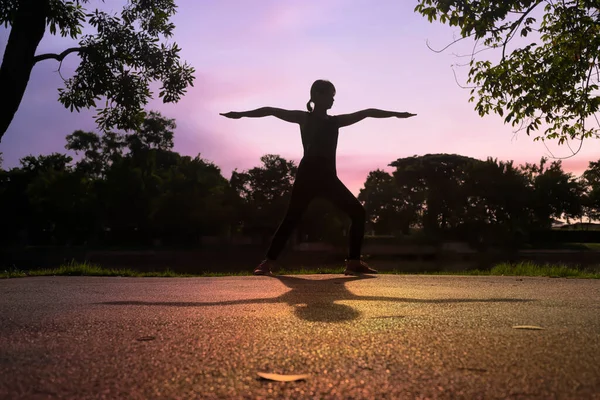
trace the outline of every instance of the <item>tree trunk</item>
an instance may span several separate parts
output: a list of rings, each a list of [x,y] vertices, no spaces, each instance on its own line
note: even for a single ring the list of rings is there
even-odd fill
[[[48,7],[48,0],[21,0],[18,10],[14,19],[0,70],[0,94],[2,102],[0,109],[0,141],[10,125],[18,109],[27,86],[34,63],[35,52],[44,34],[46,27],[46,18]]]

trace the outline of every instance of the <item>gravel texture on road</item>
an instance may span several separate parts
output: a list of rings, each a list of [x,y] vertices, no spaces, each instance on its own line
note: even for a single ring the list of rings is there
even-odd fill
[[[301,275],[268,277],[158,278],[80,277],[43,277],[0,280],[0,399],[245,399],[270,398],[411,399],[419,398],[462,399],[600,399],[600,280],[509,277],[385,275],[357,277],[337,275]],[[257,373],[309,374],[305,380],[282,382],[261,379]],[[516,326],[536,326],[544,329],[515,329]]]

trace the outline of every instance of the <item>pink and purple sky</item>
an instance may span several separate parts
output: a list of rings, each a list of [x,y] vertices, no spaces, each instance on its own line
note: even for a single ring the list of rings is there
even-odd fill
[[[312,82],[317,79],[330,79],[337,88],[336,100],[330,114],[344,114],[367,108],[414,112],[419,116],[408,119],[368,119],[341,130],[338,151],[338,175],[354,194],[358,194],[369,172],[378,168],[391,171],[387,165],[398,158],[431,153],[453,153],[483,159],[489,156],[518,163],[535,162],[550,154],[542,142],[535,142],[523,132],[517,134],[496,115],[480,117],[468,101],[469,91],[457,86],[451,65],[465,62],[452,53],[465,54],[471,49],[472,43],[462,42],[439,54],[427,48],[427,41],[435,48],[441,48],[458,36],[457,29],[430,22],[414,11],[415,1],[382,0],[375,2],[367,0],[282,1],[278,0],[178,0],[174,40],[182,47],[181,56],[197,69],[195,85],[179,103],[166,105],[155,99],[147,108],[161,111],[165,116],[176,119],[175,150],[182,154],[201,157],[218,165],[227,179],[235,168],[245,170],[260,164],[260,156],[269,153],[299,162],[303,151],[298,127],[272,117],[232,120],[219,116],[220,112],[247,110],[265,106],[304,110]],[[5,168],[15,167],[23,156],[64,152],[65,136],[78,129],[95,130],[92,110],[73,114],[58,103],[58,89],[62,84],[57,61],[47,60],[36,65],[19,111],[0,144]],[[589,139],[577,155],[562,162],[566,171],[579,175],[591,161],[600,160],[600,149],[595,141]],[[73,40],[46,34],[37,53],[57,52],[76,44]],[[88,5],[119,13],[125,0],[92,0]],[[64,61],[61,71],[68,78],[78,63],[77,55],[71,55]],[[572,154],[568,147],[546,143],[554,156],[563,157]],[[0,49],[4,50],[9,30],[0,28]],[[463,84],[467,69],[457,69]]]

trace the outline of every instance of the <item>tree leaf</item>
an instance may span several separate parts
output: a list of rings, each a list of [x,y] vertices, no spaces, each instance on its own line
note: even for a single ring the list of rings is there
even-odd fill
[[[544,328],[542,327],[531,325],[517,325],[519,326],[515,326],[511,327],[514,329],[533,330],[544,330]]]
[[[309,374],[291,375],[285,375],[273,373],[268,373],[258,372],[257,375],[263,379],[268,380],[283,382],[289,382],[301,380],[305,380],[309,378]]]

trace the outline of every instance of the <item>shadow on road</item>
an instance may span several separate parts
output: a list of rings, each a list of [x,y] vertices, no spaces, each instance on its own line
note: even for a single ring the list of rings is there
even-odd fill
[[[420,303],[459,303],[498,302],[528,302],[533,300],[523,299],[497,298],[483,299],[425,299],[377,296],[364,296],[356,295],[347,289],[345,283],[359,280],[376,278],[374,276],[365,275],[356,277],[338,277],[330,279],[313,280],[290,276],[274,276],[286,286],[291,289],[278,297],[211,302],[158,302],[136,301],[114,301],[97,303],[105,305],[137,305],[156,306],[193,307],[250,304],[265,304],[286,303],[294,308],[294,314],[299,318],[307,321],[335,323],[357,319],[361,313],[352,307],[337,302],[350,300],[357,301],[370,301]]]

